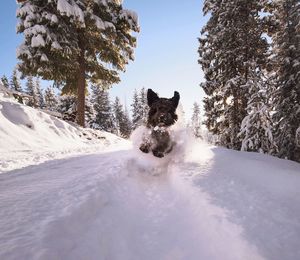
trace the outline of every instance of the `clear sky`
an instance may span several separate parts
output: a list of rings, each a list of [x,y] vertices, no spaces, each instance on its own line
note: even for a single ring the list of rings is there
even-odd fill
[[[150,88],[159,93],[160,96],[171,97],[175,90],[179,91],[183,107],[187,117],[190,117],[193,103],[202,101],[203,93],[199,86],[200,82],[203,81],[203,74],[200,66],[197,62],[198,56],[197,50],[199,45],[197,39],[200,35],[200,31],[207,19],[203,17],[202,10],[203,0],[124,0],[123,4],[124,8],[133,10],[137,12],[141,29],[138,39],[138,46],[135,51],[135,61],[129,64],[125,73],[121,75],[122,82],[113,86],[110,92],[112,97],[119,96],[124,103],[127,99],[127,106],[130,105],[134,89]],[[0,76],[4,74],[10,77],[12,71],[17,62],[16,57],[16,48],[22,41],[23,35],[16,35],[16,26],[17,20],[15,16],[17,5],[14,0],[0,0],[1,13],[0,20]]]

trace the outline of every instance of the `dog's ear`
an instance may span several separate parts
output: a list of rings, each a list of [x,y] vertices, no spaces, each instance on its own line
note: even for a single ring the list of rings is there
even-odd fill
[[[148,89],[147,94],[147,95],[148,106],[150,106],[156,101],[160,98],[158,96],[152,89]]]
[[[174,95],[171,99],[172,102],[175,109],[177,108],[179,102],[180,96],[178,92],[176,91],[175,90]]]

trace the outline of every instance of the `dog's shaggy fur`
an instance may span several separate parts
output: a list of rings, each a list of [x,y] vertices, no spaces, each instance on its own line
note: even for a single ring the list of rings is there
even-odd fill
[[[178,118],[176,114],[176,109],[178,105],[180,97],[177,91],[174,92],[174,96],[170,99],[166,98],[160,98],[152,89],[148,89],[147,94],[147,100],[149,108],[147,127],[151,129],[151,133],[150,138],[146,138],[140,147],[140,150],[145,153],[152,151],[153,155],[160,158],[171,151],[173,147],[174,143],[171,139],[169,133],[168,128],[176,122]]]

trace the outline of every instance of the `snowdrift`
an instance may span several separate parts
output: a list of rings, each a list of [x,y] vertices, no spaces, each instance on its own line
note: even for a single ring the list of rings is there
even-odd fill
[[[118,144],[118,149],[123,146],[127,147],[129,143],[126,141],[112,134],[101,131],[77,127],[37,109],[18,103],[12,99],[0,94],[0,173],[6,171],[26,166],[43,162],[50,159],[57,159],[67,156],[100,151],[104,149],[113,149],[114,144]]]

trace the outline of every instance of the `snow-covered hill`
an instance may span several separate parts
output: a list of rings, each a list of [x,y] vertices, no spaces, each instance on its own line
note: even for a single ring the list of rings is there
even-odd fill
[[[4,97],[3,93],[0,93],[0,173],[6,171],[34,164],[38,164],[51,159],[55,159],[87,153],[102,151],[109,149],[114,149],[113,144],[116,150],[124,147],[128,147],[128,142],[111,134],[104,132],[88,129],[84,129],[71,125],[66,122],[39,110],[23,105],[8,97]]]
[[[2,97],[0,111],[0,140],[2,169],[6,170],[35,163],[29,156],[35,155],[39,156],[38,164],[0,174],[0,259],[14,260],[23,259],[38,259],[141,260],[193,260],[206,259],[213,260],[300,259],[300,164],[260,154],[233,151],[211,146],[189,138],[186,132],[178,127],[174,134],[177,142],[176,148],[166,157],[162,159],[155,158],[149,154],[142,154],[136,148],[132,148],[130,143],[106,133],[97,134],[77,128],[44,113],[9,101]],[[78,156],[56,160],[60,152],[57,143],[62,148],[62,153],[67,152]],[[138,145],[139,129],[133,139],[133,147]],[[19,163],[18,156],[29,161]],[[83,151],[89,152],[98,151],[93,154],[82,154]],[[53,160],[47,161],[51,158],[49,150],[53,151]],[[7,162],[2,156],[13,159]],[[42,163],[41,156],[46,162]]]

